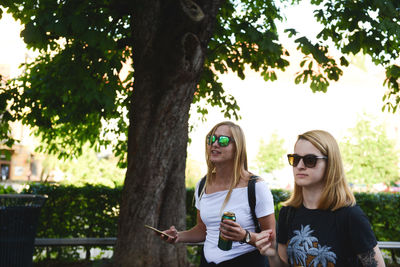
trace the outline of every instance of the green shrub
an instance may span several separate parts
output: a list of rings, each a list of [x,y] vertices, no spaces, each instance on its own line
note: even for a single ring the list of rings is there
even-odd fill
[[[17,192],[10,186],[8,186],[0,185],[0,194],[14,194]]]
[[[355,196],[357,200],[358,205],[362,208],[364,212],[368,217],[373,229],[376,236],[379,241],[400,241],[400,194],[396,193],[377,193],[373,194],[369,193],[356,193]]]
[[[98,186],[88,185],[80,187],[50,184],[32,184],[21,193],[47,195],[48,199],[42,209],[36,237],[41,238],[100,237],[115,237],[117,233],[117,224],[122,187],[111,188],[104,186]],[[378,241],[400,241],[400,194],[382,193],[375,194],[369,193],[355,193],[357,202],[369,218]],[[35,259],[78,259],[78,248],[74,247],[62,246],[64,247],[35,247]],[[196,209],[194,205],[194,188],[187,188],[186,200],[187,215],[186,216],[187,228],[193,227],[196,223]],[[275,214],[277,215],[283,201],[289,197],[290,192],[286,190],[272,189],[275,206]],[[199,248],[191,248],[190,259],[195,262],[199,259]],[[0,186],[0,193],[15,193],[10,187],[4,188]],[[91,258],[89,252],[92,247],[85,247],[87,254],[87,258]]]
[[[97,237],[115,237],[117,234],[117,224],[122,187],[111,188],[104,186],[99,186],[88,185],[81,187],[46,184],[31,184],[23,193],[47,195],[48,199],[42,209],[36,236],[39,238],[46,238]],[[46,258],[64,258],[69,259],[74,258],[78,258],[78,247],[54,247],[35,247],[35,258],[39,259]],[[90,258],[90,249],[93,247],[85,247],[87,258]]]

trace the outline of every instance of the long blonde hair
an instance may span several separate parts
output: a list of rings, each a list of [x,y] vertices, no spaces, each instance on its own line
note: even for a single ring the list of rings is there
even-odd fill
[[[342,207],[350,206],[354,206],[356,202],[355,198],[349,187],[345,177],[344,169],[342,161],[339,147],[334,137],[328,132],[320,130],[312,130],[299,135],[297,141],[301,139],[306,140],[313,144],[322,154],[328,157],[324,177],[325,185],[318,205],[318,209],[334,211]],[[292,206],[297,208],[302,205],[303,201],[302,187],[295,184],[293,193],[287,201],[282,204],[285,206]]]
[[[241,177],[245,177],[245,171],[248,171],[247,158],[246,145],[244,133],[240,126],[232,122],[228,121],[224,121],[217,124],[212,128],[206,136],[205,141],[205,154],[207,166],[208,167],[206,179],[206,186],[202,189],[201,195],[205,192],[205,188],[212,183],[215,177],[212,172],[215,172],[215,165],[210,160],[210,147],[207,142],[208,136],[213,136],[218,127],[225,125],[229,127],[231,131],[234,140],[233,144],[235,148],[233,178],[231,181],[230,187],[223,204],[221,208],[221,212],[222,212],[230,198],[232,191],[239,183]]]

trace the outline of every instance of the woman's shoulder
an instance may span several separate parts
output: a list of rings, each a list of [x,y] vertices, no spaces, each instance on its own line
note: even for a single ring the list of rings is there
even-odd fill
[[[251,182],[258,183],[262,182],[266,183],[266,181],[263,177],[250,173],[248,177],[249,184]]]
[[[256,185],[256,188],[260,187],[264,188],[268,188],[269,190],[268,181],[263,178],[259,176],[251,176],[250,180],[253,180]]]
[[[354,206],[349,206],[343,207],[335,211],[335,212],[340,218],[349,220],[350,221],[355,221],[362,220],[367,217],[366,216],[362,209],[357,205],[352,205]]]
[[[354,214],[363,213],[362,209],[357,205],[352,205],[354,206],[345,206],[336,210],[335,212],[343,214]]]

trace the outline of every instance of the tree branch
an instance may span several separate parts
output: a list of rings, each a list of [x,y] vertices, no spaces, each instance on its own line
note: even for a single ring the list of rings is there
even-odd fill
[[[181,6],[183,11],[192,21],[197,22],[201,21],[204,17],[204,14],[202,10],[196,3],[191,0],[180,0]]]

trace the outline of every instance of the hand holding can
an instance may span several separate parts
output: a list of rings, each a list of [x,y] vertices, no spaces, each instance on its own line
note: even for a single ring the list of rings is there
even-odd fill
[[[219,235],[218,247],[222,250],[226,251],[231,249],[232,247],[232,240],[225,239],[221,234],[221,231]],[[229,220],[236,221],[235,213],[231,212],[224,212],[224,213],[221,219],[221,223],[224,220]]]

